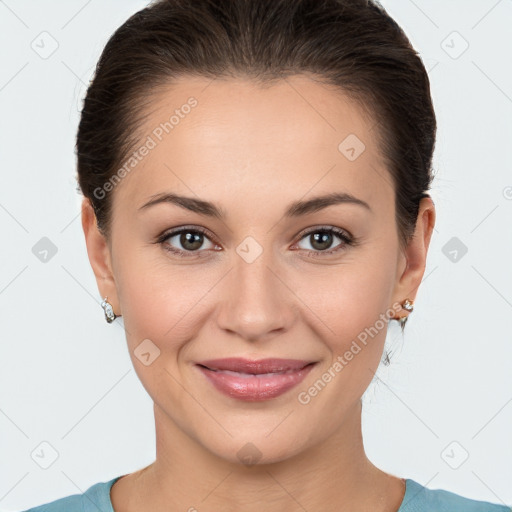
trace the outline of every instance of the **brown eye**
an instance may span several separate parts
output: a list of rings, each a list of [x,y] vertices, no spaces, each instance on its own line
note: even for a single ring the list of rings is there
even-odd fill
[[[309,243],[310,247],[299,247],[313,253],[313,255],[331,254],[344,249],[353,244],[352,238],[343,230],[333,227],[328,227],[324,228],[316,228],[302,234],[301,241],[305,240]],[[341,242],[334,245],[334,249],[331,249],[335,243],[337,238]]]
[[[180,228],[182,229],[172,231],[165,234],[159,238],[158,242],[162,244],[166,250],[184,256],[188,255],[185,253],[201,253],[200,249],[210,249],[215,248],[215,244],[207,237],[205,232],[197,228]]]
[[[309,235],[311,244],[314,249],[319,250],[325,250],[330,248],[333,242],[334,236],[332,233],[324,232],[318,232]]]
[[[194,251],[200,248],[203,243],[204,234],[193,232],[187,231],[189,232],[182,232],[179,236],[179,242],[185,250]]]

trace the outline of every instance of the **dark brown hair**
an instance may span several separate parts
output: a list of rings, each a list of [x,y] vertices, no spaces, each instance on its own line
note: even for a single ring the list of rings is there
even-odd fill
[[[389,172],[385,177],[394,188],[397,231],[402,249],[409,241],[414,231],[421,198],[426,197],[432,178],[431,163],[435,141],[436,125],[428,76],[422,61],[402,30],[378,3],[368,0],[159,0],[131,16],[110,38],[101,55],[84,101],[76,142],[78,181],[81,192],[92,202],[99,228],[106,237],[110,236],[111,192],[105,193],[103,186],[113,176],[137,143],[137,129],[147,110],[151,93],[181,76],[192,75],[210,78],[247,77],[261,84],[269,84],[284,77],[303,73],[317,77],[320,82],[333,85],[362,105],[376,123],[375,133]]]

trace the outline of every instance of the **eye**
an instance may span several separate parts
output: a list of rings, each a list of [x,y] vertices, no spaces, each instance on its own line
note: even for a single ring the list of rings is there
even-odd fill
[[[218,250],[216,245],[211,241],[207,235],[207,231],[198,227],[183,227],[163,234],[157,239],[157,243],[160,243],[167,250],[181,257],[193,256],[201,256],[201,251],[198,249],[211,249]],[[206,240],[211,246],[204,247]]]
[[[214,237],[209,235],[208,231],[200,227],[187,227],[185,226],[166,232],[159,236],[156,242],[162,245],[164,249],[180,257],[205,257],[208,249],[217,251],[221,250],[220,246],[210,240]],[[311,248],[298,247],[301,249],[305,249],[311,256],[316,257],[336,253],[356,244],[356,239],[343,230],[332,226],[321,226],[319,227],[311,228],[299,235],[300,241],[305,240],[308,242]],[[331,249],[336,238],[342,242]],[[300,242],[291,247],[294,248],[299,245]]]
[[[331,226],[323,226],[321,227],[317,227],[301,233],[301,241],[306,240],[312,249],[304,248],[309,252],[311,256],[315,257],[333,253],[344,250],[349,246],[355,245],[355,239],[342,229]],[[332,249],[331,248],[336,238],[342,241]]]

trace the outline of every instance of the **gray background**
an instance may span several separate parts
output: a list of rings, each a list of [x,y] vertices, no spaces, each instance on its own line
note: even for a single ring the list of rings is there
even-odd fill
[[[146,1],[0,1],[0,41],[3,49],[0,69],[1,141],[0,227],[1,231],[0,275],[1,356],[0,361],[0,510],[12,511],[83,491],[91,485],[138,469],[155,459],[152,403],[133,371],[125,343],[121,318],[110,326],[105,322],[94,277],[88,261],[79,215],[80,195],[76,192],[74,140],[82,98],[100,53],[109,36],[130,15],[146,5]],[[382,3],[405,30],[429,71],[439,126],[432,195],[438,212],[425,275],[403,340],[396,322],[391,323],[387,341],[393,353],[391,367],[382,367],[364,397],[363,432],[368,456],[379,467],[398,476],[413,478],[429,488],[444,488],[473,498],[512,505],[512,227],[512,76],[510,65],[512,1],[508,0],[414,0],[386,0]]]

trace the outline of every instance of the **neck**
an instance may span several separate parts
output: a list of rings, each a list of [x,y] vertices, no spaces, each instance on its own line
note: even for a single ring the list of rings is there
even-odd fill
[[[368,460],[364,451],[361,429],[361,403],[359,400],[338,431],[324,441],[291,458],[271,464],[256,464],[249,466],[233,463],[220,458],[208,451],[185,433],[155,404],[155,416],[157,456],[154,463],[140,471],[132,481],[124,480],[126,485],[131,484],[131,491],[124,489],[123,496],[131,492],[140,498],[123,503],[136,504],[138,510],[168,511],[171,503],[174,510],[199,511],[217,510],[253,512],[260,512],[263,507],[266,512],[290,512],[298,510],[317,510],[342,512],[371,509],[376,512],[397,512],[403,497],[404,481],[380,471]],[[129,509],[121,505],[120,492],[114,493],[114,487],[111,494],[113,503],[116,495],[120,498],[115,510],[121,512]]]

